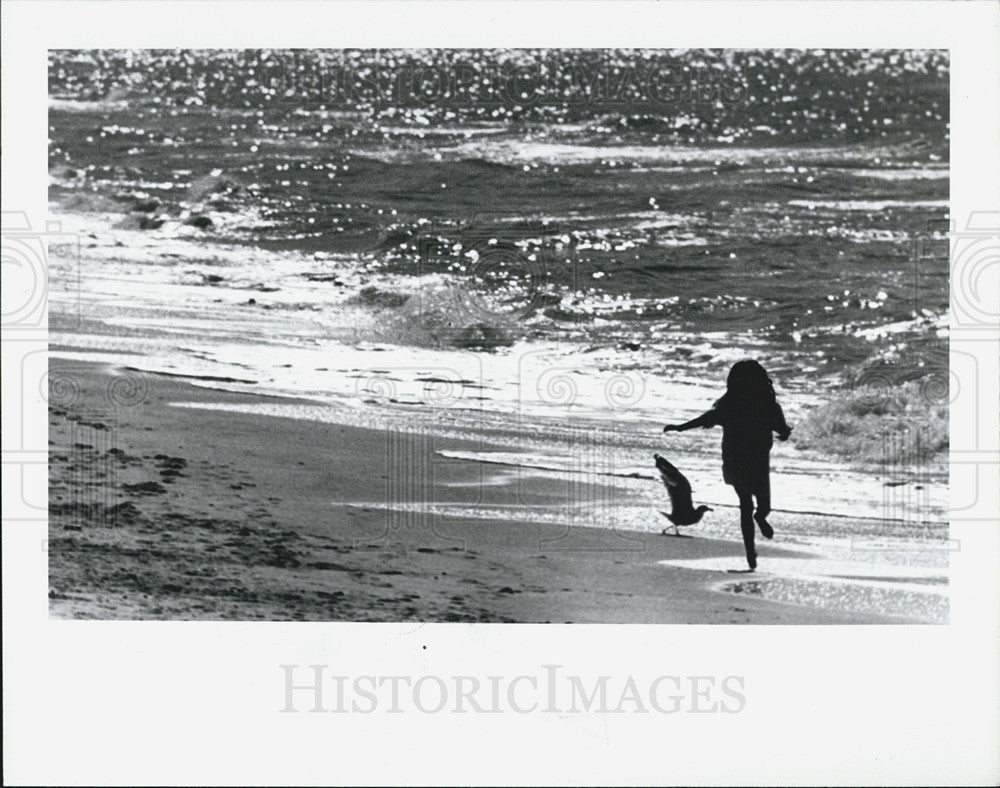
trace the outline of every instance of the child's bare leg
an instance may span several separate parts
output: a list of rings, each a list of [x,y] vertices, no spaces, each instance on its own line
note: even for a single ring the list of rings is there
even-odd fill
[[[769,481],[756,493],[757,505],[757,513],[762,517],[766,517],[771,511],[771,498]]]
[[[753,517],[753,497],[748,491],[737,489],[740,503],[741,529],[748,564],[751,569],[755,569],[757,564],[757,556],[755,548],[755,533]]]
[[[762,534],[765,538],[769,539],[773,538],[774,531],[772,527],[768,522],[766,518],[771,511],[769,482],[764,487],[757,492],[757,510],[754,515],[754,519],[759,526]]]

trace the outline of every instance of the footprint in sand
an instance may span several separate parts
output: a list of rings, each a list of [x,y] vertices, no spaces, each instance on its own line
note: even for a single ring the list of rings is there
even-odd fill
[[[143,495],[153,495],[166,493],[167,489],[162,485],[154,481],[150,481],[134,484],[123,484],[122,488],[125,492]]]

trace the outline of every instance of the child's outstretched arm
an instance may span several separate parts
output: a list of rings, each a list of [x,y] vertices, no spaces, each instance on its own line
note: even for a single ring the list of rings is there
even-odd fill
[[[700,416],[682,424],[674,425],[667,425],[663,428],[663,432],[684,431],[699,427],[705,428],[715,426],[720,424],[717,409],[713,408]]]
[[[779,404],[775,403],[776,412],[775,416],[776,416],[774,429],[780,441],[785,441],[789,438],[792,428],[787,424],[782,410]]]

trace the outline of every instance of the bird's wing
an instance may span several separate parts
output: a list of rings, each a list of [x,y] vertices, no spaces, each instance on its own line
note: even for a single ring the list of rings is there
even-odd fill
[[[656,465],[666,486],[674,509],[686,509],[692,507],[692,495],[690,483],[679,470],[660,455],[655,455]]]

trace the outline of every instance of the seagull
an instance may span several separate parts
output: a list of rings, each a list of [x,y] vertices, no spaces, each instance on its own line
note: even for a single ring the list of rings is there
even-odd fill
[[[694,509],[692,501],[691,485],[685,476],[662,456],[655,454],[654,459],[663,481],[668,490],[672,505],[672,513],[660,512],[674,525],[674,535],[681,536],[677,526],[686,526],[698,523],[706,511],[714,511],[709,507],[703,504]],[[662,534],[667,535],[667,529],[663,529]]]

